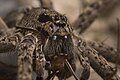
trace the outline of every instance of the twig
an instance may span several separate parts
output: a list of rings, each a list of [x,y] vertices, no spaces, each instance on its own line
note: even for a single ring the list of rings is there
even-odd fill
[[[85,33],[85,30],[89,28],[90,26],[99,15],[100,14],[101,14],[105,11],[106,11],[107,8],[113,6],[113,4],[118,3],[116,2],[120,0],[111,0],[113,1],[109,0],[99,0],[95,2],[88,6],[83,12],[83,13],[80,14],[78,18],[74,23],[73,26],[76,30],[79,29],[80,29],[79,32],[81,35],[84,31]]]
[[[65,60],[65,63],[68,68],[73,75],[76,80],[80,80],[79,79],[76,75],[74,71],[68,61],[69,60]]]
[[[117,53],[116,56],[117,54],[116,59],[117,60],[116,63],[118,63],[118,61],[120,54],[120,21],[117,17],[117,21],[118,27],[117,25],[118,29],[118,36],[117,40],[118,38],[117,43]]]
[[[1,17],[0,18],[0,36],[4,36],[7,32],[8,31],[8,27]]]
[[[53,5],[51,0],[39,0],[41,4],[41,7],[44,8],[53,9]]]

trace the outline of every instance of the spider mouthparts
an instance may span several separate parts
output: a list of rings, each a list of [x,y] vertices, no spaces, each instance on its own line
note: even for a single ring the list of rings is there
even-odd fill
[[[60,56],[64,56],[67,57],[68,55],[69,54],[61,53],[60,52]]]
[[[62,39],[67,39],[69,37],[66,35],[54,35],[52,36],[53,40]]]

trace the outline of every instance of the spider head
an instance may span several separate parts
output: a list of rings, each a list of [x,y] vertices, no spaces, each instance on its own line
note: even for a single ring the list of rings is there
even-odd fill
[[[42,13],[38,20],[43,23],[45,24],[46,22],[47,24],[50,23],[52,24],[48,26],[48,29],[51,29],[52,32],[47,39],[46,44],[44,46],[43,51],[45,55],[47,61],[51,61],[51,62],[53,61],[52,65],[56,67],[53,69],[58,68],[56,65],[62,65],[65,61],[65,59],[73,60],[70,62],[74,61],[74,56],[73,58],[74,54],[73,55],[74,51],[74,46],[70,32],[70,24],[69,26],[67,18],[63,15],[62,15],[59,13],[53,10],[46,10],[46,11]],[[46,28],[43,29],[48,32],[49,34],[50,32],[50,30],[45,30]],[[60,55],[65,54],[62,56]],[[68,56],[65,56],[66,55]]]
[[[70,26],[68,23],[68,21],[66,17],[66,16],[63,15],[53,10],[44,9],[46,10],[39,16],[38,20],[42,23],[46,24],[50,23],[52,25],[48,25],[48,27],[44,26],[44,30],[49,33],[50,33],[49,38],[48,37],[48,42],[46,43],[50,44],[48,43],[53,44],[57,43],[55,44],[57,45],[54,45],[56,50],[57,51],[52,53],[67,53],[67,48],[65,51],[64,49],[66,48],[62,48],[66,46],[64,45],[68,45],[73,46],[72,41],[71,35],[70,32],[70,28],[69,30]],[[60,49],[59,50],[61,51],[57,52],[58,50],[56,48],[57,47],[59,46]],[[51,31],[52,33],[49,32]]]
[[[68,21],[66,17],[67,16],[62,15],[59,13],[53,10],[44,9],[46,10],[41,14],[40,14],[38,19],[39,21],[40,22],[44,24],[48,24],[49,22],[50,25],[46,27],[45,25],[44,30],[48,32],[49,35],[55,34],[56,33],[62,35],[69,32],[66,31],[66,29],[68,26]]]
[[[60,27],[64,28],[68,23],[66,16],[62,15],[57,15],[59,16],[56,15],[54,16],[52,16],[52,20],[54,24],[58,27]]]
[[[66,26],[67,22],[68,22],[66,17],[63,15],[62,15],[59,13],[53,10],[48,9],[44,9],[46,10],[39,16],[38,20],[43,23],[45,23],[49,21],[53,22],[56,26],[62,27]]]

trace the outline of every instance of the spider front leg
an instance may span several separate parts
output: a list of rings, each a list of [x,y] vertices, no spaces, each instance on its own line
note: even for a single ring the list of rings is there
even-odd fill
[[[107,61],[112,62],[116,64],[116,60],[117,60],[118,64],[120,64],[120,56],[117,56],[117,50],[110,46],[107,45],[101,42],[89,42],[88,44],[89,44],[89,46],[91,46],[93,48],[98,51],[98,55],[100,55],[103,56]],[[117,57],[116,56],[117,56]],[[117,57],[118,57],[118,58]],[[116,59],[117,58],[117,59]],[[117,59],[118,59],[118,60]]]
[[[78,51],[81,53],[77,54],[81,65],[82,65],[83,69],[82,73],[80,77],[80,80],[88,80],[90,75],[90,64],[87,56],[85,56],[82,52]]]
[[[38,41],[36,45],[36,50],[34,56],[36,57],[32,60],[34,61],[33,68],[37,75],[37,76],[36,80],[43,80],[44,72],[45,63],[46,63],[45,57],[42,50],[43,45],[42,45],[40,41]]]
[[[28,34],[22,38],[22,39],[19,46],[18,47],[18,80],[32,80],[32,63],[33,65],[32,59],[35,48],[36,41],[36,37],[32,34],[30,33]]]
[[[83,50],[81,49],[84,49],[83,53],[87,56],[90,61],[90,64],[91,66],[103,79],[108,80],[112,79],[113,80],[119,80],[120,79],[118,75],[116,73],[116,69],[109,65],[109,63],[101,56],[100,56],[97,54],[98,52],[89,46],[87,44],[83,39],[79,38],[78,50],[81,51]]]

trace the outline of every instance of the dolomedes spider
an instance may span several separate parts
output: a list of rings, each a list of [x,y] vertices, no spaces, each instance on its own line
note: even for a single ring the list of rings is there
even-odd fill
[[[71,76],[72,75],[74,76],[76,80],[80,80],[79,79],[75,74],[75,47],[78,51],[76,55],[77,55],[81,63],[84,68],[82,75],[80,78],[81,80],[85,80],[89,78],[90,70],[90,66],[92,66],[95,70],[102,78],[106,80],[111,79],[118,80],[119,78],[116,74],[116,72],[114,68],[112,68],[102,56],[98,56],[97,51],[88,46],[86,42],[81,38],[74,35],[72,28],[67,19],[64,15],[62,15],[54,10],[50,9],[37,8],[33,8],[33,9],[26,12],[23,18],[17,23],[16,28],[17,28],[13,34],[9,36],[1,38],[0,43],[2,45],[10,45],[5,48],[9,50],[12,48],[10,47],[12,47],[16,49],[18,54],[18,75],[17,79],[20,80],[32,80],[32,71],[35,71],[37,75],[37,80],[39,80],[44,79],[43,75],[45,69],[48,70],[48,75],[47,80],[54,79],[54,76],[56,76],[61,80],[65,79]],[[3,48],[5,46],[1,46],[0,52],[1,51],[5,52]],[[75,38],[77,45],[74,45],[73,40]],[[90,62],[91,65],[89,65],[89,60]],[[92,6],[95,7],[97,6]]]
[[[5,37],[0,40],[0,43],[4,45],[6,44],[10,44],[11,45],[17,49],[18,55],[18,80],[32,80],[32,70],[34,70],[37,74],[37,80],[41,80],[43,76],[44,68],[47,60],[47,63],[49,60],[49,65],[46,65],[46,69],[48,70],[49,74],[47,80],[51,79],[53,76],[57,75],[60,80],[65,79],[71,76],[71,73],[67,71],[70,70],[71,70],[72,74],[75,76],[76,80],[80,80],[77,77],[74,72],[75,68],[74,43],[73,45],[72,36],[72,30],[68,22],[66,17],[55,11],[50,9],[34,8],[32,10],[28,11],[25,15],[17,24],[17,29],[14,34],[9,36],[10,37]]]

